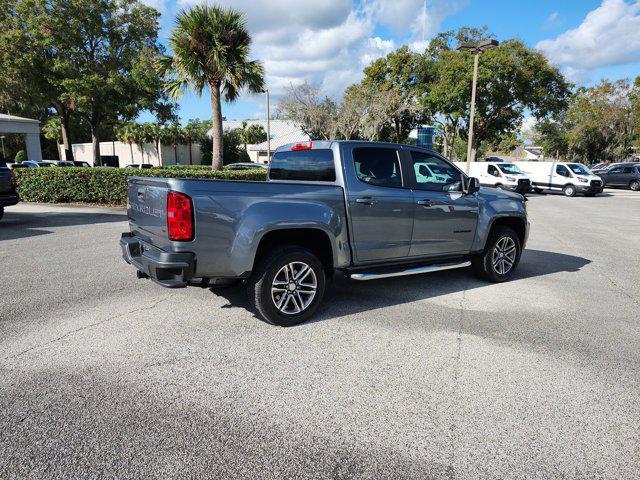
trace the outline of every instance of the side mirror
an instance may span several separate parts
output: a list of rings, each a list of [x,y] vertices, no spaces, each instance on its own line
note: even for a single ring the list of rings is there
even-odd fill
[[[480,189],[480,182],[478,178],[472,177],[468,177],[466,180],[465,184],[464,193],[466,194],[470,194],[478,192]]]

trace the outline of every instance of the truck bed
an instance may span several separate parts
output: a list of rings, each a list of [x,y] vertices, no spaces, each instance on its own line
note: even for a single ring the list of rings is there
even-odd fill
[[[148,255],[158,257],[167,253],[195,253],[192,278],[214,278],[242,276],[251,270],[254,257],[262,236],[269,232],[293,226],[300,228],[315,228],[323,231],[336,242],[335,261],[346,265],[351,261],[347,232],[344,190],[336,185],[282,182],[222,181],[221,180],[132,177],[128,181],[128,213],[131,235],[143,244],[143,249]],[[192,199],[195,233],[193,241],[178,242],[169,240],[167,229],[167,195],[170,190],[186,194]]]

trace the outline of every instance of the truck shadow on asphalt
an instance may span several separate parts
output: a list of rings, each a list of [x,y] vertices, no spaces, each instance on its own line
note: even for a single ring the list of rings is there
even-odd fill
[[[363,282],[349,279],[338,274],[328,286],[323,304],[313,318],[299,326],[321,321],[328,320],[371,310],[424,300],[462,291],[496,285],[476,278],[470,268]],[[512,282],[562,272],[577,272],[592,261],[588,259],[560,253],[526,249]],[[245,290],[242,286],[226,289],[216,290],[212,292],[226,299],[229,303],[222,308],[244,308],[251,311]]]
[[[55,233],[47,228],[100,224],[118,222],[125,222],[127,219],[126,215],[120,213],[74,212],[48,212],[44,213],[36,212],[12,212],[6,208],[4,216],[0,221],[0,242],[4,240],[13,240]]]

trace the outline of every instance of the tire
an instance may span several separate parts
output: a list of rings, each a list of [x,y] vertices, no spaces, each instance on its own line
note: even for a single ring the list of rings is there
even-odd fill
[[[501,226],[496,226],[492,230],[487,241],[484,252],[472,258],[472,266],[477,276],[483,279],[498,283],[509,280],[513,275],[518,265],[521,255],[521,243],[515,231],[509,227]],[[499,256],[501,252],[511,252],[512,247],[515,248],[513,255]],[[511,261],[510,265],[507,263]]]
[[[4,207],[2,206],[0,206],[0,220],[1,220],[4,214]]]
[[[576,195],[577,191],[576,187],[573,185],[565,185],[563,189],[563,194],[568,197],[573,197]]]
[[[247,282],[248,297],[250,302],[264,320],[272,324],[282,326],[291,326],[299,324],[309,319],[321,304],[325,292],[326,282],[326,276],[324,268],[319,259],[310,251],[302,247],[286,246],[278,249],[262,259]],[[301,280],[291,282],[288,280],[301,274]]]
[[[542,194],[543,193],[543,189],[537,188],[533,188],[533,191],[538,194]]]
[[[629,187],[632,191],[640,191],[640,180],[634,180],[630,182]]]
[[[505,187],[501,184],[496,184],[495,187],[496,189],[503,190],[504,188]]]

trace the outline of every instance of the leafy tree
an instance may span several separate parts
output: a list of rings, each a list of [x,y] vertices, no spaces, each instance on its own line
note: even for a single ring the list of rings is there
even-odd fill
[[[159,63],[160,71],[168,76],[165,89],[172,97],[177,98],[185,88],[192,87],[199,96],[207,86],[211,91],[213,133],[212,146],[212,169],[219,170],[223,166],[223,141],[221,99],[222,93],[228,102],[235,101],[243,88],[256,93],[262,91],[264,83],[264,71],[261,63],[248,59],[251,40],[243,15],[235,10],[206,5],[198,5],[188,10],[184,10],[179,13],[169,42],[173,51],[173,57],[165,57]]]
[[[19,150],[16,154],[14,159],[15,163],[20,163],[28,160],[28,157],[26,151],[22,150]]]
[[[479,61],[474,132],[474,151],[481,142],[493,145],[499,143],[501,136],[517,130],[528,110],[538,119],[554,116],[566,109],[570,93],[570,86],[556,67],[550,65],[544,55],[528,47],[518,40],[513,39],[502,42],[498,47],[481,54]],[[441,120],[447,144],[452,146],[457,135],[468,136],[468,117],[473,71],[473,54],[466,52],[459,53],[454,49],[459,41],[476,41],[481,38],[492,38],[484,29],[463,28],[456,32],[448,32],[438,35],[431,43],[424,56],[424,61],[431,67],[424,70],[433,73],[433,79],[428,79],[422,86],[424,93],[422,100],[433,117]]]
[[[60,149],[60,143],[63,139],[62,130],[62,123],[59,117],[50,117],[42,127],[42,133],[46,139],[51,140],[55,142],[59,159],[62,160],[62,155]]]
[[[565,115],[561,115],[557,120],[547,119],[543,119],[536,124],[533,129],[533,140],[535,144],[542,147],[545,157],[550,157],[558,159],[565,158],[568,152],[568,144],[567,127]]]
[[[136,124],[132,122],[128,122],[120,126],[116,129],[116,136],[117,140],[128,144],[130,148],[131,159],[131,163],[134,164],[133,150],[133,146],[136,142]]]
[[[261,143],[267,140],[267,136],[266,132],[262,126],[258,124],[253,124],[248,126],[247,122],[243,121],[240,130],[241,137],[244,145],[245,150],[250,143],[251,145]]]
[[[184,143],[185,137],[183,129],[179,124],[173,124],[163,128],[163,141],[168,145],[172,146],[174,151],[174,161],[176,165],[179,164],[177,149],[178,146]]]
[[[412,51],[406,46],[402,46],[396,51],[389,53],[386,57],[377,59],[370,65],[364,69],[363,85],[370,88],[387,94],[381,97],[386,100],[386,113],[388,125],[384,139],[401,143],[405,141],[412,129],[426,120],[426,114],[419,107],[419,99],[423,85],[432,78],[431,66],[428,62],[424,62],[420,55]]]
[[[640,126],[637,122],[638,116],[638,109],[637,99],[640,92],[640,82],[637,78],[633,84],[628,80],[619,80],[614,82],[604,81],[590,88],[580,88],[574,96],[566,115],[568,130],[567,135],[569,156],[574,160],[592,163],[605,160],[614,161],[622,161],[631,153],[633,144],[640,136]]]
[[[189,164],[193,166],[192,149],[192,145],[195,144],[202,143],[203,139],[207,136],[208,131],[210,128],[210,122],[204,122],[199,119],[193,119],[188,121],[187,125],[183,128],[183,135],[184,141],[189,145]]]
[[[68,135],[68,122],[72,114],[78,114],[90,128],[94,154],[94,164],[100,165],[99,141],[103,132],[118,120],[135,118],[142,109],[154,109],[162,95],[162,84],[153,66],[153,59],[163,51],[157,41],[159,12],[135,0],[15,0],[10,16],[10,30],[4,36],[15,45],[8,55],[16,59],[8,71],[20,74],[28,90],[32,90],[41,103],[51,104],[61,118],[63,137],[66,131],[65,149],[70,150]],[[7,42],[0,40],[0,47]]]

